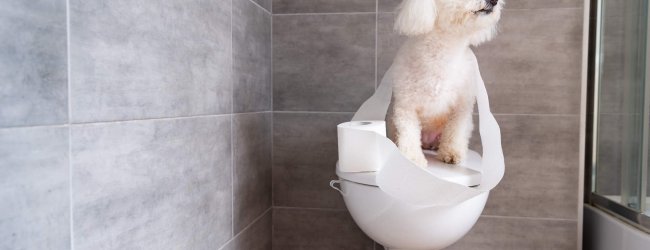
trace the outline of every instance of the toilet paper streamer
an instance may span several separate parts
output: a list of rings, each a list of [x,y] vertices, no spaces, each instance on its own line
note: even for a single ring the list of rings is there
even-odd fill
[[[353,148],[344,146],[339,148],[340,158],[339,164],[342,171],[356,172],[361,171],[377,171],[377,183],[380,189],[394,198],[416,206],[453,206],[494,188],[501,180],[504,174],[504,159],[501,144],[501,136],[499,127],[490,110],[487,92],[474,56],[473,61],[477,91],[477,103],[479,114],[479,128],[483,151],[480,169],[482,175],[480,185],[476,187],[468,187],[438,178],[422,168],[415,165],[401,154],[396,145],[383,134],[373,129],[364,129],[359,126],[351,126],[339,131],[344,133],[343,137],[339,132],[339,146],[344,141],[356,140]],[[365,102],[354,115],[352,121],[378,121],[374,124],[383,124],[392,97],[394,64],[386,73],[374,95]]]

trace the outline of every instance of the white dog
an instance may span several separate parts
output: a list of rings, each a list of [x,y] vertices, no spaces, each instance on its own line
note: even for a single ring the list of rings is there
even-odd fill
[[[447,163],[458,164],[464,159],[467,153],[469,140],[473,127],[472,116],[476,90],[475,76],[478,66],[469,45],[477,45],[491,39],[495,33],[503,5],[503,0],[403,0],[395,24],[396,31],[410,37],[400,50],[394,62],[394,85],[392,107],[388,116],[390,136],[404,155],[416,164],[423,167],[427,165],[427,161],[421,148],[438,149],[437,159]]]

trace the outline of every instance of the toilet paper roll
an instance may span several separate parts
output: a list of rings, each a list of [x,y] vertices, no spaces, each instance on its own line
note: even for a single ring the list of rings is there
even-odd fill
[[[379,149],[377,145],[377,139],[380,135],[382,139],[386,137],[386,125],[385,121],[353,121],[340,124],[337,126],[338,138],[338,142],[339,164],[341,171],[348,172],[360,172],[377,171],[381,165],[379,164],[380,158]]]

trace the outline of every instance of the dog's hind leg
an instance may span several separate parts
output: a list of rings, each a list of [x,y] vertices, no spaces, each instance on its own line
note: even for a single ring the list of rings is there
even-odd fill
[[[427,167],[427,161],[421,149],[421,125],[416,111],[412,109],[400,107],[399,105],[395,105],[393,110],[391,122],[394,127],[395,142],[402,153],[410,160],[418,166],[423,167]]]

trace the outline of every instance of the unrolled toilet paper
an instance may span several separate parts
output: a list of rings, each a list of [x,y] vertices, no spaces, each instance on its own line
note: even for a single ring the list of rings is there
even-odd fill
[[[338,137],[338,148],[340,169],[344,172],[362,172],[375,171],[379,170],[380,164],[380,153],[377,141],[379,137],[386,137],[386,125],[385,121],[354,121],[337,125]],[[356,131],[367,131],[371,133],[359,133]]]
[[[501,137],[499,127],[489,108],[488,96],[475,59],[473,57],[475,68],[475,78],[477,90],[477,104],[479,112],[479,128],[482,142],[483,154],[480,166],[468,166],[481,172],[481,181],[478,187],[468,187],[444,180],[415,165],[409,160],[404,157],[394,143],[385,136],[385,132],[379,133],[374,130],[385,131],[383,127],[363,129],[360,124],[356,125],[339,127],[339,164],[342,172],[377,171],[376,180],[377,184],[381,190],[396,199],[417,206],[451,206],[459,204],[482,193],[488,192],[498,184],[504,175],[504,159],[501,144]],[[374,95],[363,104],[352,119],[353,122],[363,122],[363,120],[374,120],[383,122],[392,96],[392,66],[386,74]],[[374,125],[378,125],[382,122],[370,122]]]

